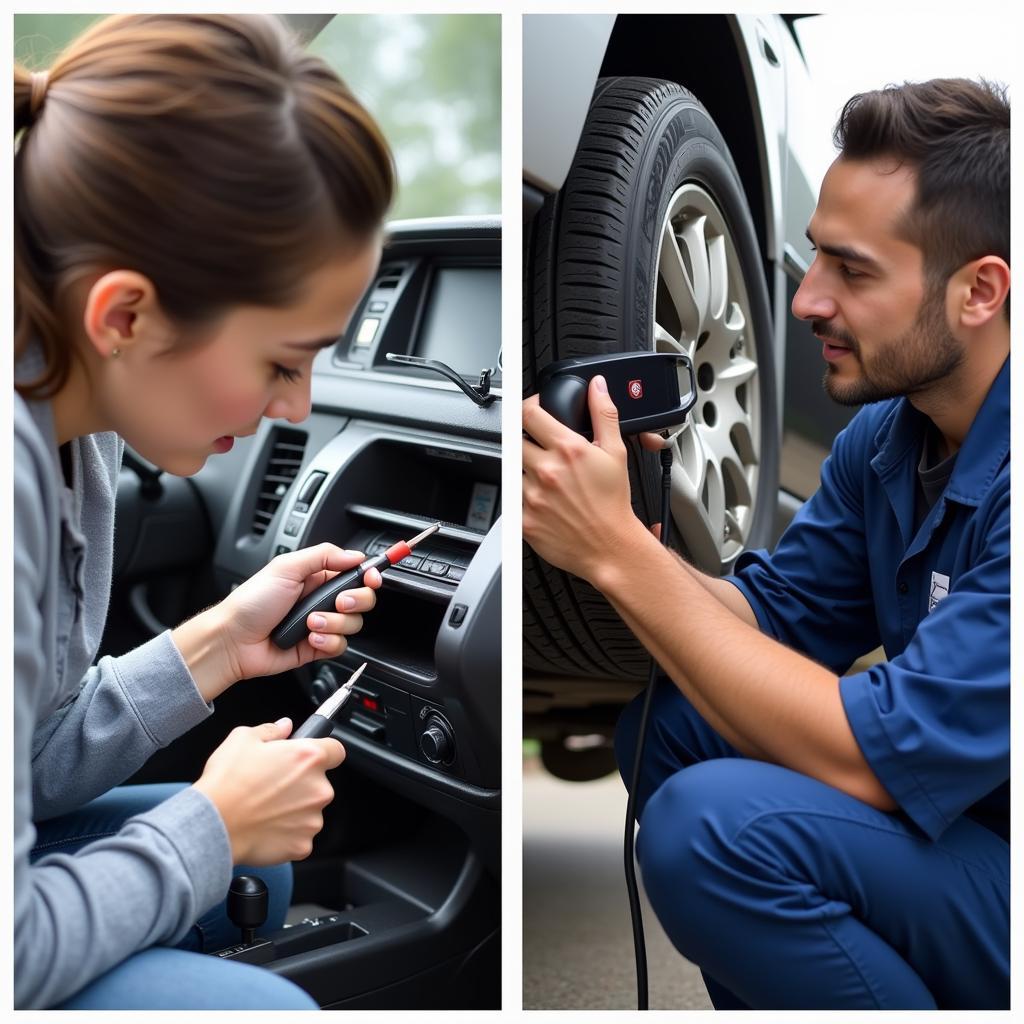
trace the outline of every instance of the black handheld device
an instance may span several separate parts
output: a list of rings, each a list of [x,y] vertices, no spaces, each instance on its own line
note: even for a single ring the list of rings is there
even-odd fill
[[[272,633],[270,638],[277,647],[287,649],[293,647],[308,634],[306,620],[312,612],[335,611],[335,599],[342,591],[362,586],[365,573],[373,567],[382,572],[390,566],[408,556],[413,548],[422,540],[438,531],[442,524],[436,523],[409,541],[399,541],[380,554],[365,560],[357,568],[339,574],[297,602]]]
[[[685,354],[647,351],[563,359],[549,364],[539,373],[538,384],[540,406],[561,422],[588,438],[593,436],[587,400],[588,384],[595,375],[603,375],[608,385],[609,394],[618,409],[622,434],[627,435],[660,429],[683,421],[697,399],[696,381],[691,360]],[[685,391],[681,388],[681,377],[688,382]]]

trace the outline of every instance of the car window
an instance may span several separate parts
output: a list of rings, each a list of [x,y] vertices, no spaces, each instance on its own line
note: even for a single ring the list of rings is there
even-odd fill
[[[395,153],[400,188],[391,216],[396,219],[500,212],[500,112],[501,44],[499,15],[447,15],[335,15],[319,28],[314,18],[309,49],[326,60],[340,74],[381,125]],[[14,16],[15,58],[32,69],[47,67],[66,44],[102,14],[21,14]]]

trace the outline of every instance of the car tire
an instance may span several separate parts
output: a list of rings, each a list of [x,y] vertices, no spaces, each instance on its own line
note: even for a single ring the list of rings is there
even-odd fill
[[[551,775],[564,781],[575,782],[593,781],[615,773],[617,769],[617,764],[611,744],[573,751],[566,746],[564,738],[541,740],[540,760],[545,770]]]
[[[769,301],[755,230],[735,164],[710,115],[692,94],[673,82],[642,78],[613,78],[600,80],[564,188],[546,200],[524,234],[524,393],[531,394],[542,366],[558,358],[651,348],[686,352],[693,359],[700,397],[685,425],[671,436],[674,453],[672,500],[674,545],[699,568],[716,576],[729,572],[741,551],[771,542],[778,482],[779,430]],[[650,658],[606,601],[588,583],[549,565],[524,546],[524,667],[535,671],[598,678],[643,678]],[[645,524],[657,521],[660,467],[657,458],[629,439],[627,446],[634,511]]]

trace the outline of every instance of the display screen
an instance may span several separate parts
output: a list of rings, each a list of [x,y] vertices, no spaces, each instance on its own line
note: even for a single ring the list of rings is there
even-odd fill
[[[474,268],[439,268],[434,275],[426,311],[416,344],[415,356],[442,361],[464,377],[475,379],[484,367],[495,369],[494,380],[500,379],[499,357],[500,345],[500,270],[494,267]]]

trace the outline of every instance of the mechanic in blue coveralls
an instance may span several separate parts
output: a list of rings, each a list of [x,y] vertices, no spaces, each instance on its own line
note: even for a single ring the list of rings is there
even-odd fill
[[[841,153],[825,176],[808,232],[817,254],[792,304],[823,344],[826,390],[837,402],[865,405],[836,440],[817,493],[800,511],[772,554],[748,552],[729,580],[710,579],[670,555],[631,512],[626,458],[614,407],[597,379],[588,394],[596,439],[590,444],[526,402],[524,454],[524,536],[545,559],[586,579],[603,592],[665,671],[653,701],[640,781],[638,854],[644,885],[661,923],[678,950],[700,966],[717,1008],[992,1008],[1009,1007],[1009,647],[1010,627],[1009,106],[999,89],[962,80],[937,80],[854,96],[844,108],[834,136]],[[640,710],[635,701],[620,719],[615,746],[623,777],[630,778]],[[887,661],[844,676],[856,658],[882,645]]]

